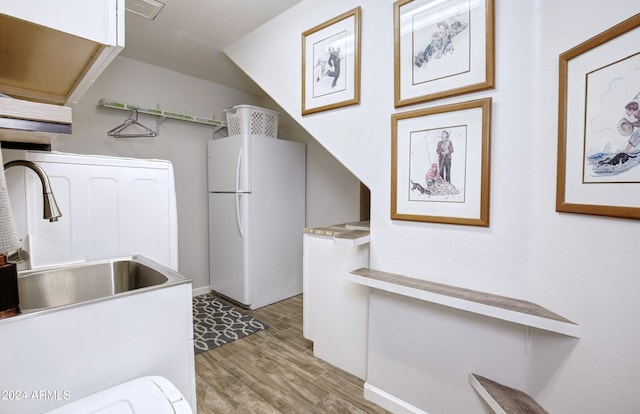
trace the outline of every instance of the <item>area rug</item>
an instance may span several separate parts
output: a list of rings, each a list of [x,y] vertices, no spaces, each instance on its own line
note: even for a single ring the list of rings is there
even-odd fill
[[[194,350],[196,354],[204,352],[247,336],[264,329],[268,328],[268,325],[250,316],[243,313],[234,307],[225,304],[218,300],[212,294],[205,294],[193,298],[193,312]]]

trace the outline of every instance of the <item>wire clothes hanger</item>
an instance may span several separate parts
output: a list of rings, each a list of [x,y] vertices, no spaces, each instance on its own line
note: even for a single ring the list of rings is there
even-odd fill
[[[146,137],[153,137],[157,136],[157,132],[137,122],[138,115],[138,111],[134,108],[132,108],[129,113],[128,117],[123,123],[107,132],[107,135],[112,136],[116,138],[123,138]],[[122,131],[132,125],[136,125],[143,128],[145,132],[143,133],[122,133]]]

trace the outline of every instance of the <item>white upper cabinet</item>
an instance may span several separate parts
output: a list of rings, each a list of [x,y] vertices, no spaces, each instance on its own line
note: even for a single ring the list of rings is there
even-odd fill
[[[49,0],[29,0],[27,1],[5,1],[0,3],[0,13],[5,14],[43,26],[106,45],[117,46],[124,46],[124,25],[118,25],[118,13],[124,12],[124,0],[61,0],[53,2]]]
[[[125,13],[124,0],[30,0],[26,1],[0,1],[0,92],[15,98],[60,105],[70,105],[77,101],[124,47],[124,17]]]

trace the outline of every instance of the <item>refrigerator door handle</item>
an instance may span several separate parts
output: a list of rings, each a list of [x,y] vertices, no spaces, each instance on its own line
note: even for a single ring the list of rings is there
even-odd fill
[[[244,236],[243,231],[243,227],[241,218],[240,207],[240,198],[242,194],[240,193],[236,193],[235,196],[236,219],[237,228],[241,238],[245,237]]]
[[[240,199],[241,195],[240,190],[240,181],[241,165],[243,154],[243,148],[240,148],[237,159],[236,172],[236,187],[235,200],[236,218],[236,222],[241,239],[244,237],[243,233],[243,229],[240,210]]]
[[[235,192],[237,193],[241,191],[240,188],[240,182],[241,166],[243,154],[243,148],[240,148],[237,159],[236,168],[236,175]]]

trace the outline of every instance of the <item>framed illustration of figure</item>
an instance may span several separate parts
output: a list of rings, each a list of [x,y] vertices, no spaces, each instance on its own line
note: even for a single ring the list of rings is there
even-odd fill
[[[556,211],[640,219],[640,78],[638,74],[640,70],[640,13],[571,49],[560,55],[559,66],[558,160],[556,206]]]
[[[494,63],[494,0],[399,0],[394,3],[394,55],[395,107],[399,107],[446,97],[493,88],[495,76]]]
[[[302,115],[310,114],[360,103],[360,31],[361,8],[358,7],[306,31],[302,35]]]
[[[489,227],[490,141],[490,126],[491,98],[407,112],[392,115],[391,219],[482,226]]]

